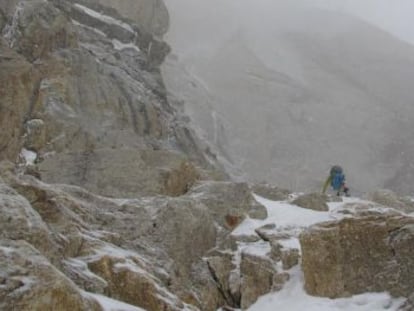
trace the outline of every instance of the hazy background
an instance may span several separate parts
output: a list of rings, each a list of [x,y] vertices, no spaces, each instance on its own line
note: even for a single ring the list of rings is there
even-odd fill
[[[412,91],[414,78],[414,23],[411,18],[414,6],[409,0],[381,1],[261,0],[165,0],[171,15],[171,27],[166,40],[172,45],[173,51],[163,68],[166,85],[170,92],[183,101],[185,109],[202,135],[216,145],[235,176],[255,181],[266,180],[294,190],[318,190],[330,166],[338,163],[345,167],[350,187],[355,193],[386,187],[404,193],[414,193],[414,130],[414,95]]]
[[[315,0],[315,4],[321,7],[333,10],[345,12],[354,15],[374,24],[395,35],[400,38],[414,44],[414,2],[410,0],[347,0],[341,1],[319,0]]]

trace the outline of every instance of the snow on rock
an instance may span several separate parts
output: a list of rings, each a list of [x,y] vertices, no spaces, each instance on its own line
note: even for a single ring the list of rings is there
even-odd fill
[[[2,283],[0,286],[0,310],[60,310],[64,311],[75,310],[85,310],[98,311],[93,301],[84,297],[74,283],[53,266],[39,251],[30,244],[22,240],[0,240],[0,267]]]
[[[347,298],[333,299],[309,296],[303,289],[303,277],[302,272],[298,266],[293,268],[290,274],[290,279],[281,291],[263,296],[247,310],[252,311],[272,311],[276,310],[281,311],[365,311],[378,311],[383,310],[392,311],[396,310],[404,304],[404,299],[392,299],[388,293],[368,293]]]
[[[266,207],[268,214],[268,218],[264,220],[251,219],[249,218],[243,222],[231,233],[236,236],[241,235],[250,235],[255,234],[254,230],[266,224],[276,224],[277,229],[292,229],[300,227],[306,227],[319,222],[331,220],[335,218],[328,212],[315,211],[306,209],[293,205],[286,201],[272,201],[259,196],[255,195],[255,199],[260,203]]]
[[[74,25],[78,27],[82,27],[94,32],[98,34],[103,37],[107,37],[107,35],[105,33],[98,29],[94,27],[91,27],[87,25],[81,23],[73,19],[71,21]]]
[[[78,8],[88,15],[105,23],[119,26],[128,31],[132,33],[134,33],[134,31],[132,27],[128,24],[116,19],[112,17],[95,11],[89,8],[79,4],[74,4],[74,6]]]
[[[262,220],[246,218],[231,234],[237,242],[237,249],[234,253],[234,263],[239,268],[241,254],[272,259],[277,271],[274,277],[273,290],[281,290],[262,296],[251,305],[244,305],[243,309],[251,311],[268,311],[279,310],[284,311],[307,310],[314,311],[335,310],[359,311],[378,310],[397,310],[406,300],[393,298],[387,293],[367,293],[347,298],[332,299],[309,296],[304,289],[304,282],[303,271],[297,263],[297,259],[301,252],[298,236],[307,228],[318,223],[339,220],[363,214],[385,214],[398,211],[356,198],[343,198],[342,202],[328,202],[329,211],[318,211],[302,208],[290,203],[294,197],[287,201],[271,201],[255,194],[255,199],[267,209],[268,217]],[[284,258],[293,252],[297,253],[292,265],[285,265]],[[279,277],[284,277],[279,288],[275,280]],[[253,236],[259,237],[263,240],[245,239]]]
[[[23,148],[20,153],[21,158],[24,160],[26,165],[34,165],[35,162],[37,158],[37,153]]]
[[[132,49],[138,52],[140,52],[140,49],[133,43],[132,42],[125,44],[119,41],[120,40],[113,39],[112,41],[113,47],[117,50],[121,51],[127,49]]]
[[[25,2],[21,1],[16,5],[15,13],[14,11],[13,17],[10,23],[6,25],[3,31],[3,36],[6,40],[10,47],[13,48],[16,41],[16,37],[19,36],[20,32],[19,27],[19,23],[20,17],[23,12],[24,8],[24,3]]]
[[[112,299],[102,295],[90,293],[88,292],[83,292],[83,295],[87,298],[91,298],[97,301],[102,308],[102,311],[144,311],[146,310],[117,300]]]

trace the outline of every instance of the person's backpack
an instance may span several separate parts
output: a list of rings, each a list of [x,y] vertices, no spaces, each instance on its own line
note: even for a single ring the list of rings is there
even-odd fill
[[[331,179],[331,185],[334,190],[339,190],[341,187],[345,180],[345,176],[341,167],[336,165],[332,167],[330,171]]]

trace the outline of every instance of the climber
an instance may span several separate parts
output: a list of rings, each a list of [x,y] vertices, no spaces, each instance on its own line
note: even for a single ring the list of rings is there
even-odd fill
[[[349,188],[346,186],[345,181],[345,175],[344,175],[342,167],[338,165],[334,165],[331,169],[329,175],[324,184],[322,192],[324,194],[326,191],[329,184],[330,184],[333,189],[337,192],[336,195],[340,197],[342,190],[345,195],[346,196],[350,196],[349,192]]]

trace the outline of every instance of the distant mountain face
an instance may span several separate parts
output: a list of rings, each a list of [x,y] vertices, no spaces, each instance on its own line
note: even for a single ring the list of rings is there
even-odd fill
[[[352,17],[318,9],[283,8],[270,19],[268,14],[261,21],[254,21],[254,15],[246,24],[228,30],[228,36],[218,44],[214,43],[207,49],[174,46],[175,34],[170,35],[173,51],[178,55],[175,60],[169,59],[163,67],[167,86],[175,94],[185,94],[187,109],[199,125],[212,124],[212,111],[219,116],[227,136],[226,143],[221,146],[233,161],[238,164],[250,179],[271,181],[296,190],[318,189],[331,165],[338,163],[345,167],[350,187],[356,191],[366,191],[379,187],[386,187],[405,193],[414,192],[412,159],[406,154],[411,154],[414,131],[411,125],[414,119],[414,95],[411,84],[414,78],[414,47],[400,41],[383,31]],[[172,82],[180,72],[178,63],[192,72],[197,81],[183,85],[178,90]],[[206,112],[205,105],[200,105],[197,89],[207,97],[211,110]],[[210,127],[203,127],[211,136],[217,136]],[[172,25],[174,25],[174,10],[172,9]],[[220,26],[211,25],[212,31]],[[196,42],[202,41],[202,37],[197,37]],[[209,41],[207,33],[205,47]]]

